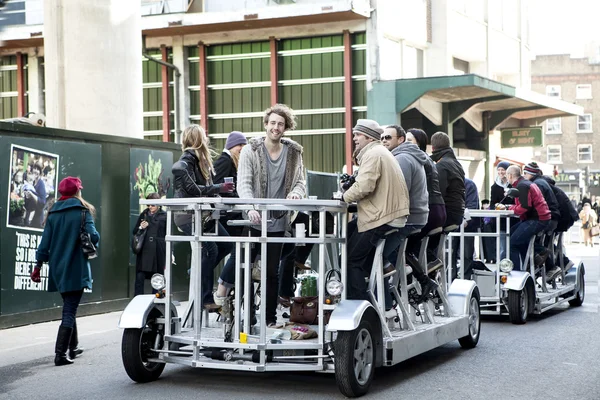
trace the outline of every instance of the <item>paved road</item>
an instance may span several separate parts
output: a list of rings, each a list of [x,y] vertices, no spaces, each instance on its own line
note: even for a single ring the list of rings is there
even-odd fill
[[[506,318],[493,317],[483,320],[481,341],[476,349],[465,351],[455,342],[446,345],[393,367],[378,370],[371,390],[365,398],[382,399],[561,399],[596,400],[600,398],[600,324],[598,283],[600,267],[598,250],[572,245],[567,253],[581,255],[586,265],[586,297],[584,305],[578,308],[563,307],[533,318],[524,326],[511,325]],[[103,399],[140,399],[144,398],[197,399],[322,399],[341,398],[332,375],[301,373],[256,374],[199,370],[168,364],[160,380],[147,384],[134,384],[126,375],[121,364],[120,351],[121,331],[115,328],[120,313],[112,313],[78,319],[81,341],[87,350],[75,365],[57,368],[53,366],[53,344],[58,323],[54,322],[0,331],[0,399]]]

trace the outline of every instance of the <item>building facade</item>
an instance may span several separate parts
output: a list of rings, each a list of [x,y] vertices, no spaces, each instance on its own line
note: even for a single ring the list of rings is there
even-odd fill
[[[598,183],[600,176],[600,135],[598,135],[600,120],[600,57],[572,58],[568,55],[546,55],[537,57],[532,63],[532,89],[538,92],[583,106],[584,112],[582,116],[547,119],[544,124],[544,147],[536,154],[539,160],[557,166],[560,183],[570,193],[578,195],[582,192],[589,192],[593,195],[600,195],[600,187]]]
[[[273,102],[288,103],[299,115],[298,130],[289,135],[305,146],[306,165],[313,170],[340,171],[351,155],[351,128],[357,119],[367,117],[367,97],[375,82],[468,74],[476,74],[500,83],[526,89],[530,87],[527,0],[405,0],[233,0],[225,2],[218,0],[142,0],[140,5],[142,48],[132,48],[138,55],[142,76],[140,101],[143,105],[142,114],[130,116],[144,121],[142,131],[124,132],[116,127],[113,131],[125,136],[174,141],[181,130],[190,123],[200,123],[206,127],[216,148],[220,148],[230,130],[240,130],[250,136],[262,133],[261,113]],[[0,50],[0,95],[4,103],[0,109],[0,119],[49,110],[45,68],[45,33],[50,29],[43,24],[49,8],[63,2],[69,8],[85,7],[78,2],[26,0],[15,2],[11,22],[0,34],[3,44]],[[465,110],[464,114],[450,122],[455,145],[467,149],[494,152],[495,145],[485,145],[478,137],[487,138],[487,133],[480,135],[482,110]],[[421,98],[398,118],[406,128],[421,127],[430,134],[443,129],[442,106]],[[177,67],[181,77],[175,80],[174,71],[142,56],[145,48],[147,54]],[[118,15],[118,6],[112,5],[111,15]],[[491,131],[489,143],[499,142]],[[107,24],[113,24],[119,18],[111,18]],[[397,121],[381,120],[385,125]],[[485,168],[476,174],[486,175]]]

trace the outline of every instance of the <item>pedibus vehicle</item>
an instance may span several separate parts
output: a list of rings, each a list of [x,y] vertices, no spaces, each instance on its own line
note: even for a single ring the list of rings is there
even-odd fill
[[[196,255],[205,241],[226,241],[235,243],[236,265],[236,285],[223,306],[221,321],[210,318],[198,304],[201,270],[201,261],[193,256],[191,275],[192,295],[186,311],[179,317],[175,302],[171,300],[171,259],[167,256],[164,276],[156,274],[151,281],[160,294],[136,296],[125,309],[118,325],[123,328],[122,355],[125,371],[136,383],[158,380],[167,362],[199,368],[260,372],[275,371],[310,371],[334,374],[340,391],[347,397],[361,396],[368,391],[377,367],[390,366],[457,339],[463,348],[473,348],[478,344],[480,329],[479,293],[474,281],[456,279],[446,291],[445,273],[439,273],[441,288],[436,296],[423,299],[417,281],[407,284],[410,268],[404,265],[405,239],[401,242],[395,271],[385,273],[394,283],[389,287],[396,305],[386,312],[384,298],[384,275],[382,256],[385,240],[379,241],[369,283],[370,302],[346,299],[346,237],[348,205],[340,200],[291,200],[253,199],[250,205],[247,199],[221,198],[190,198],[186,199],[140,200],[141,204],[158,204],[168,212],[167,232],[171,232],[173,213],[178,212],[192,212],[196,220],[194,236],[167,235],[166,240],[166,254],[170,254],[172,242],[189,241]],[[266,290],[256,290],[257,284],[252,282],[250,246],[260,246],[261,254],[266,254],[268,243],[314,244],[318,251],[318,323],[309,327],[316,332],[316,337],[304,340],[285,340],[281,330],[267,327],[265,318]],[[262,213],[261,237],[219,237],[203,230],[200,221],[209,214],[216,218],[228,211],[245,211],[253,209]],[[267,219],[271,211],[308,213],[317,222],[307,235],[298,234],[294,237],[266,237]],[[266,256],[260,259],[259,282],[266,282]],[[251,297],[255,298],[257,323],[253,326]],[[236,293],[254,293],[254,296],[237,296]],[[328,217],[334,224],[325,224]]]
[[[473,269],[472,279],[476,282],[481,294],[481,313],[485,315],[497,315],[508,314],[510,321],[515,324],[525,324],[530,314],[541,314],[566,302],[575,307],[582,305],[585,297],[585,268],[583,262],[575,260],[565,264],[563,241],[563,233],[554,234],[548,245],[549,256],[554,258],[561,270],[559,275],[547,282],[545,265],[535,266],[534,244],[536,240],[544,241],[544,233],[531,237],[521,272],[513,269],[513,262],[509,259],[510,251],[510,226],[509,219],[515,215],[511,210],[469,210],[470,216],[474,218],[496,218],[496,232],[489,233],[475,232],[464,232],[462,225],[459,232],[449,235],[460,238],[459,254],[464,254],[464,236],[492,237],[496,242],[496,263],[485,263],[486,269]],[[500,240],[505,240],[507,258],[500,260]],[[502,217],[506,219],[507,233],[500,232],[500,221]],[[461,267],[459,277],[464,278],[464,272]]]

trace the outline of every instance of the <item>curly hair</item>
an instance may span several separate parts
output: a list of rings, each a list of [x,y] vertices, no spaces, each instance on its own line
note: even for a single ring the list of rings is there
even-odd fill
[[[275,104],[265,110],[265,114],[262,122],[266,125],[268,123],[270,115],[274,113],[284,118],[285,122],[285,130],[294,130],[296,127],[296,118],[293,110],[284,104]]]

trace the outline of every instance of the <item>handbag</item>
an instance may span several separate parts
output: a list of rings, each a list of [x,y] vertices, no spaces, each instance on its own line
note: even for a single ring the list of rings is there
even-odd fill
[[[132,252],[137,255],[137,254],[141,253],[144,244],[144,240],[146,235],[147,229],[138,229],[137,233],[133,235],[131,246]]]
[[[313,325],[318,323],[318,296],[306,296],[304,297],[293,297],[290,312],[290,322],[298,323],[302,324]]]
[[[590,231],[590,236],[594,237],[595,236],[599,236],[600,234],[600,226],[598,225],[593,225]]]
[[[95,246],[92,242],[90,234],[85,230],[85,214],[86,210],[84,209],[81,213],[81,221],[79,238],[81,247],[85,257],[89,260],[89,259],[93,259],[97,257],[97,250]]]

